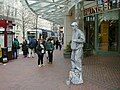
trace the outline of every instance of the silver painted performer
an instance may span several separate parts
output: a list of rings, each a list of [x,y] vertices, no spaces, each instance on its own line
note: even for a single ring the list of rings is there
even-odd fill
[[[72,40],[71,45],[72,52],[71,55],[71,62],[72,66],[70,71],[69,72],[69,78],[66,82],[67,85],[71,84],[69,83],[75,84],[79,84],[83,83],[82,72],[82,65],[83,51],[83,45],[85,41],[85,36],[83,32],[79,29],[78,30],[78,26],[77,22],[73,22],[71,25],[71,26],[73,30]]]

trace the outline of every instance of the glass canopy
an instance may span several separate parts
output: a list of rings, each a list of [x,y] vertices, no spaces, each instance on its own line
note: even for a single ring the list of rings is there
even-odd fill
[[[54,22],[59,24],[63,24],[64,22],[64,18],[68,9],[68,3],[72,0],[21,0],[21,2],[22,2],[28,6],[33,12],[41,18]]]

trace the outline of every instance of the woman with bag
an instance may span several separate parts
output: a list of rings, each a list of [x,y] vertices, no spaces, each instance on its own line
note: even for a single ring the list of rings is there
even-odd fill
[[[40,67],[44,66],[43,62],[44,52],[45,54],[45,49],[43,43],[43,39],[39,39],[38,42],[38,44],[36,48],[36,52],[38,56],[38,66]]]
[[[23,54],[25,59],[27,57],[28,53],[28,49],[27,40],[25,39],[23,39],[22,48]]]

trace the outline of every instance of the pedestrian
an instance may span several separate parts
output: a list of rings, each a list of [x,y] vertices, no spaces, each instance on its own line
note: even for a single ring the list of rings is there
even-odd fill
[[[20,49],[19,43],[17,39],[15,37],[14,40],[12,44],[13,56],[14,59],[17,59],[18,55],[18,49]]]
[[[60,51],[62,47],[62,43],[60,39],[58,42],[59,49]]]
[[[22,45],[22,49],[24,57],[25,59],[27,57],[28,53],[28,46],[27,41],[24,37]]]
[[[57,50],[58,48],[58,44],[59,40],[57,39],[55,43],[56,47]]]
[[[36,39],[32,38],[30,38],[29,41],[28,48],[29,46],[28,50],[29,54],[28,57],[30,58],[32,54],[32,58],[34,58],[35,50],[37,42]]]
[[[17,44],[18,42],[17,51],[17,58],[19,55],[20,44],[18,38],[18,36],[16,36]]]
[[[38,42],[38,44],[36,48],[36,52],[38,56],[38,65],[39,67],[44,66],[43,59],[45,52],[45,48],[43,44],[43,39],[39,39]]]
[[[54,46],[52,42],[51,43],[51,39],[48,39],[46,43],[46,50],[48,54],[49,63],[52,64],[53,58],[53,54]]]

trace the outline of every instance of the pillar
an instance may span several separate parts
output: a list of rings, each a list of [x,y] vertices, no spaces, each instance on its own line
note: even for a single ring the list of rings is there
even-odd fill
[[[64,21],[65,19],[64,24],[64,50],[66,48],[67,44],[71,41],[72,37],[72,27],[71,29],[70,25],[75,19],[75,14],[73,9],[71,12],[70,10],[70,12],[67,16],[66,14]]]
[[[118,28],[119,32],[117,33],[119,33],[119,37],[118,38],[119,42],[118,46],[119,44],[118,48],[119,54],[120,56],[120,8],[119,11],[119,22],[118,20],[119,27],[118,25],[119,30]]]

